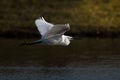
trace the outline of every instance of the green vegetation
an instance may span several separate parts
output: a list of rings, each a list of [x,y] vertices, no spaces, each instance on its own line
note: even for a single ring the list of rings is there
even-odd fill
[[[107,35],[116,34],[120,34],[120,1],[118,0],[60,0],[18,0],[1,0],[0,3],[0,35],[3,36],[6,34],[7,35],[12,35],[16,36],[20,34],[25,35],[37,35],[38,33],[34,23],[34,20],[39,17],[43,16],[46,20],[55,24],[60,23],[70,23],[71,27],[71,32],[81,34],[89,33],[96,34],[103,34],[101,35],[109,34]]]

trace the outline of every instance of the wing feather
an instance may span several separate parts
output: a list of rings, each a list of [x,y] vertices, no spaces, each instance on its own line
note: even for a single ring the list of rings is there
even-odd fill
[[[37,20],[36,18],[35,23],[41,35],[44,36],[54,25],[45,21],[43,17],[38,19]]]
[[[69,30],[70,30],[70,28],[69,24],[63,25],[64,24],[60,25],[54,25],[54,27],[53,27],[46,33],[45,38],[47,39],[55,36],[62,35]]]

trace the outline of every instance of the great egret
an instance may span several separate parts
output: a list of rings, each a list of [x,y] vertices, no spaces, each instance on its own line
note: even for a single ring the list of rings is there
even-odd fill
[[[45,20],[43,17],[39,17],[41,18],[35,20],[35,25],[36,23],[37,28],[41,35],[41,39],[33,42],[31,43],[25,43],[22,45],[30,45],[40,43],[40,44],[55,45],[61,45],[66,46],[70,44],[70,40],[74,39],[72,38],[74,37],[64,35],[64,33],[68,31],[69,29],[70,31],[70,27],[69,24],[56,24],[56,25],[49,23],[46,21]]]

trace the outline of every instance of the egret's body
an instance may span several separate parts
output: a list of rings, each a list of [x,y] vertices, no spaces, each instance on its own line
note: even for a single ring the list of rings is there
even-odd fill
[[[31,43],[27,43],[28,45],[31,44],[36,44],[37,43],[51,45],[62,45],[66,46],[70,44],[70,40],[73,38],[70,36],[68,36],[64,35],[65,32],[69,30],[70,30],[70,28],[69,24],[65,24],[65,25],[62,24],[54,25],[45,21],[43,17],[38,19],[37,20],[36,18],[35,23],[41,35],[41,39],[33,42]]]
[[[46,39],[43,39],[41,44],[56,45],[62,45],[66,46],[70,44],[70,39],[68,37],[70,36],[64,36],[66,35],[58,36],[60,35]]]

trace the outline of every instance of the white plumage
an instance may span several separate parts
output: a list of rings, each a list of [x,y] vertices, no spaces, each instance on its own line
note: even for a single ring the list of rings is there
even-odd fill
[[[39,31],[42,36],[48,32],[54,25],[45,21],[43,17],[39,19],[37,19],[36,18],[35,23]]]
[[[71,41],[72,37],[64,35],[65,32],[69,30],[70,30],[70,28],[69,24],[56,24],[56,25],[49,23],[46,21],[45,20],[43,17],[38,19],[37,20],[36,18],[35,23],[37,27],[39,32],[40,32],[41,36],[42,36],[40,40],[35,41],[31,43],[26,43],[30,45],[33,44],[40,43],[40,44],[55,45],[61,45],[66,46],[70,44],[70,39]]]

